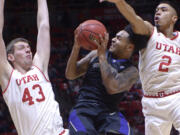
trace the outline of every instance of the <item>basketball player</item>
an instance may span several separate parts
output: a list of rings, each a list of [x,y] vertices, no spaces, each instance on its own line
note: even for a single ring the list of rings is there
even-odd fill
[[[119,10],[131,24],[133,31],[138,34],[149,36],[148,42],[140,52],[139,66],[140,76],[144,92],[144,96],[142,100],[143,111],[145,118],[145,135],[169,135],[173,124],[174,127],[180,132],[180,72],[179,67],[180,69],[180,32],[174,30],[174,26],[178,19],[178,12],[176,6],[180,6],[177,4],[173,4],[172,1],[163,1],[157,6],[154,18],[155,26],[153,26],[150,22],[144,21],[141,17],[137,15],[132,7],[124,0],[106,0],[116,4]],[[101,0],[100,2],[105,1]]]
[[[3,13],[4,4],[4,0],[0,0],[0,84],[2,88],[3,97],[8,107],[13,121],[19,135],[67,135],[68,131],[63,128],[63,124],[62,119],[59,112],[59,107],[58,103],[54,100],[54,95],[51,84],[48,77],[48,65],[50,54],[50,43],[49,18],[47,4],[46,0],[38,0],[38,8],[37,21],[38,27],[37,50],[33,59],[31,49],[28,41],[22,38],[18,38],[11,41],[7,47],[7,54],[6,52],[5,45],[3,39],[2,33],[4,20]]]
[[[138,78],[138,73],[137,69],[133,66],[129,60],[134,50],[134,44],[130,41],[128,31],[122,30],[116,34],[116,36],[112,40],[111,48],[107,51],[107,46],[109,38],[107,32],[104,40],[101,36],[100,44],[97,43],[99,49],[89,52],[85,57],[78,61],[78,56],[80,48],[77,39],[78,31],[75,32],[75,40],[73,48],[67,64],[66,73],[66,79],[73,80],[83,75],[85,75],[84,81],[80,90],[78,99],[77,103],[73,109],[70,114],[69,121],[69,129],[71,135],[88,135],[107,134],[112,135],[116,134],[121,135],[130,135],[130,129],[128,123],[125,118],[118,110],[117,106],[118,102],[117,102],[120,97],[121,92],[128,91],[137,80]]]

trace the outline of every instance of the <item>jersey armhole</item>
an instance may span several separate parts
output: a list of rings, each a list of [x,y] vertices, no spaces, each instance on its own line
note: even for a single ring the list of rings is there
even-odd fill
[[[153,31],[150,36],[148,41],[151,39],[155,31],[155,27],[153,27]]]
[[[179,35],[179,32],[177,30],[177,34],[172,38],[171,39],[171,40],[175,40]]]
[[[11,78],[12,78],[12,75],[14,71],[14,69],[12,69],[9,80],[8,81],[7,87],[3,90],[2,89],[2,94],[4,94],[7,90],[9,86]]]
[[[44,77],[47,82],[50,82],[50,80],[46,78],[45,74],[44,74],[40,68],[35,65],[32,65],[35,67],[39,70]]]

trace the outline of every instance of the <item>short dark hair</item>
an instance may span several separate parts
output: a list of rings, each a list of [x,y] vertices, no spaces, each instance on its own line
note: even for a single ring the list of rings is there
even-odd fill
[[[30,46],[30,42],[24,38],[16,38],[12,40],[12,42],[11,40],[7,46],[6,50],[7,54],[14,53],[14,44],[16,44],[18,42],[24,42],[29,44]]]
[[[129,35],[129,37],[128,37],[131,43],[134,44],[135,47],[134,52],[138,52],[140,50],[146,47],[147,45],[147,43],[150,37],[145,35],[135,34],[132,29],[132,26],[131,25],[127,25],[124,29]]]
[[[128,40],[129,39],[130,42],[134,44],[134,42],[132,38],[133,32],[133,31],[130,24],[128,25],[123,29],[129,34]]]
[[[170,5],[176,12],[178,17],[179,17],[179,6],[180,2],[179,2],[175,0],[170,0],[172,1],[168,0],[161,0],[159,4],[165,3],[166,4]]]

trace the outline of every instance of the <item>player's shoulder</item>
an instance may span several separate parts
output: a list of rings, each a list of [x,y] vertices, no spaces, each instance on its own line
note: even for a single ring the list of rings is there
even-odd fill
[[[177,32],[179,37],[180,37],[180,31],[176,30],[178,31],[174,31]]]
[[[180,31],[174,31],[177,33],[176,38],[177,36],[177,41],[180,42]]]
[[[9,62],[5,63],[4,63],[2,67],[1,65],[0,76],[0,84],[2,89],[5,89],[9,83],[10,80],[14,70],[12,66],[11,66]]]

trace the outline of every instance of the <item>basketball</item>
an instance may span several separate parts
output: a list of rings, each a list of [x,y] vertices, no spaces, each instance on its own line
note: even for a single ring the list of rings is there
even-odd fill
[[[81,24],[78,29],[78,31],[77,40],[80,46],[87,50],[93,50],[97,49],[97,45],[92,41],[95,40],[96,40],[98,43],[100,39],[99,35],[100,33],[103,37],[105,36],[105,32],[107,32],[106,28],[100,21],[94,20],[88,20],[82,23]]]

